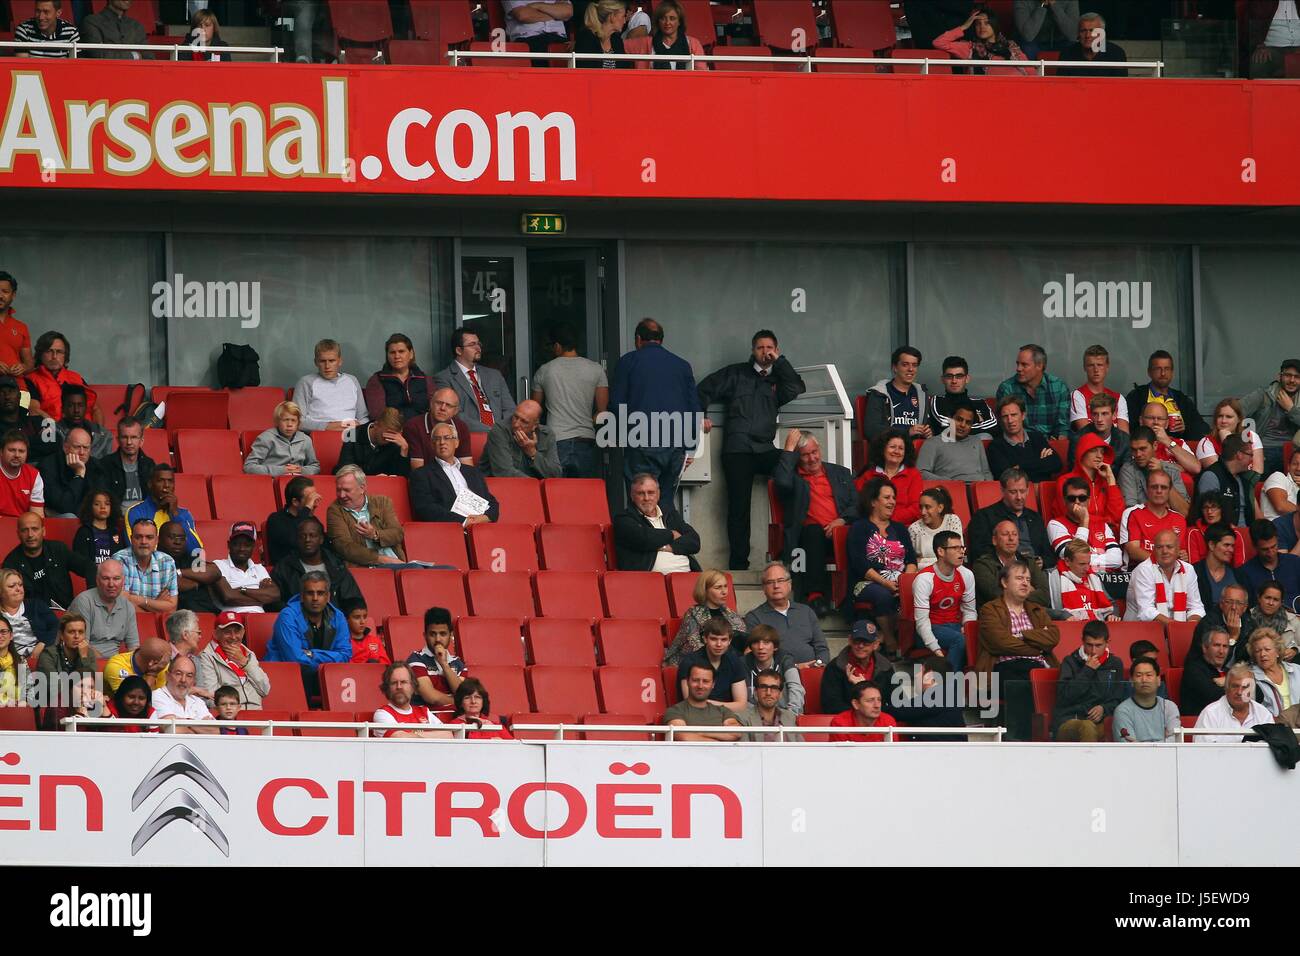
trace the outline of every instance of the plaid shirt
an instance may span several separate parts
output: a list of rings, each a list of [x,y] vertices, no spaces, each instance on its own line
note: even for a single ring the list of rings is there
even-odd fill
[[[113,559],[120,561],[124,568],[124,591],[152,600],[165,592],[174,596],[178,595],[178,582],[175,561],[168,555],[157,551],[153,552],[151,566],[147,571],[142,571],[133,550],[126,548],[112,555]]]
[[[996,395],[999,400],[1009,394],[1017,395],[1026,403],[1025,427],[1034,429],[1049,438],[1067,436],[1069,432],[1069,412],[1071,389],[1063,380],[1045,372],[1034,396],[1012,376],[999,385]]]

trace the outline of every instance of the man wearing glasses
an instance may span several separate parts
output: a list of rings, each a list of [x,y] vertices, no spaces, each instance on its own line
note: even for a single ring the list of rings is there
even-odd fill
[[[747,727],[793,727],[797,725],[797,717],[792,711],[778,705],[784,686],[784,678],[777,669],[765,669],[759,671],[755,677],[754,690],[754,700],[734,715],[741,725]],[[776,734],[770,735],[748,735],[748,739],[763,742],[778,742]],[[802,737],[796,734],[788,734],[783,738],[788,741],[801,741]]]
[[[955,671],[965,667],[965,646],[964,623],[977,620],[975,601],[976,586],[973,573],[964,566],[966,548],[959,535],[950,531],[941,531],[935,537],[933,544],[937,562],[918,574],[913,584],[913,593],[916,632],[931,654],[945,657]]]
[[[747,629],[751,631],[758,625],[768,625],[777,631],[783,652],[790,655],[798,668],[824,667],[830,655],[816,615],[809,606],[791,600],[791,576],[787,567],[780,562],[771,562],[764,568],[762,579],[765,602],[748,613],[745,618]]]
[[[411,474],[409,481],[410,499],[415,520],[429,522],[457,522],[466,528],[475,523],[496,521],[499,513],[499,504],[488,488],[481,472],[472,465],[464,465],[455,457],[459,439],[455,427],[448,423],[439,423],[432,428],[430,436],[434,459]]]
[[[1255,623],[1248,613],[1249,603],[1247,588],[1234,582],[1223,589],[1217,606],[1208,609],[1208,614],[1197,624],[1184,666],[1190,666],[1191,661],[1203,659],[1207,636],[1213,632],[1222,630],[1227,636],[1226,664],[1220,661],[1221,669],[1238,662],[1249,662],[1248,645]]]
[[[935,436],[950,426],[954,411],[968,406],[974,410],[975,418],[971,432],[981,438],[991,438],[997,427],[997,418],[984,399],[970,396],[967,390],[970,376],[967,360],[960,356],[948,356],[943,360],[942,375],[943,393],[932,395],[929,400],[926,421]]]

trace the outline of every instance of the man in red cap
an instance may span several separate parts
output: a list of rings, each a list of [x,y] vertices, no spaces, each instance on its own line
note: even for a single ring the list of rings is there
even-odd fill
[[[276,603],[280,597],[279,589],[263,566],[251,560],[257,537],[256,526],[250,522],[236,522],[232,525],[228,543],[229,557],[213,561],[221,575],[213,585],[221,610],[245,613],[264,613],[266,605]]]
[[[221,687],[231,687],[238,693],[240,710],[261,709],[263,699],[270,692],[270,680],[251,649],[244,645],[245,626],[243,614],[228,610],[220,613],[216,618],[214,638],[195,659],[197,666],[197,687],[211,694]]]

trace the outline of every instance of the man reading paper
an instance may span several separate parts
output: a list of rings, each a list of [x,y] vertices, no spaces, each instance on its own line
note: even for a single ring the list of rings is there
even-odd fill
[[[410,500],[416,521],[456,522],[467,528],[472,524],[497,520],[499,512],[498,502],[488,488],[482,473],[474,466],[462,464],[455,456],[457,437],[454,426],[444,423],[434,426],[429,436],[435,458],[411,474],[409,481]]]

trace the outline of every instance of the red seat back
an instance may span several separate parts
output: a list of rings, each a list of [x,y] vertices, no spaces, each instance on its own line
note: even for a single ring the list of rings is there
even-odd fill
[[[523,571],[496,572],[475,570],[466,573],[466,582],[472,611],[477,616],[530,618],[536,614],[530,575]]]
[[[775,71],[776,67],[773,61],[772,51],[766,46],[728,46],[714,51],[715,55],[733,57],[746,57],[746,62],[736,61],[714,62],[712,66],[714,70],[723,71],[762,71],[766,72]]]
[[[527,669],[527,678],[537,710],[555,710],[566,709],[578,715],[599,712],[600,708],[597,698],[592,668],[568,666],[532,666]]]
[[[598,479],[554,478],[541,481],[547,521],[554,524],[575,524],[588,525],[594,522],[603,529],[611,525],[605,482]]]
[[[1051,716],[1055,708],[1060,672],[1060,668],[1037,668],[1030,671],[1030,682],[1034,711],[1035,715],[1041,715],[1046,718],[1046,724],[1050,733]]]
[[[661,665],[664,655],[663,639],[657,620],[605,619],[598,624],[597,639],[602,663],[611,666],[656,667]]]
[[[389,498],[392,502],[396,518],[403,524],[414,520],[409,499],[407,478],[396,476],[379,475],[367,477],[367,494],[384,496]]]
[[[1192,645],[1196,626],[1196,622],[1170,622],[1165,625],[1170,666],[1176,668],[1183,668]]]
[[[448,565],[462,571],[468,570],[469,566],[464,529],[453,522],[411,522],[404,525],[404,546],[409,559]]]
[[[45,517],[45,540],[57,541],[71,547],[73,543],[76,533],[80,526],[80,521],[75,518],[67,518]],[[4,539],[6,548],[11,544],[10,539]]]
[[[581,617],[593,622],[605,616],[604,604],[601,596],[598,576],[593,573],[578,571],[542,571],[537,574],[535,581],[540,614],[550,617]]]
[[[456,628],[460,643],[461,656],[468,666],[486,665],[493,666],[521,666],[525,664],[524,646],[519,619],[510,617],[464,617],[458,622]]]
[[[373,620],[378,621],[388,617],[402,615],[403,609],[399,599],[395,572],[381,568],[358,568],[350,569],[366,601],[369,614]]]
[[[275,486],[272,477],[261,475],[213,475],[211,481],[211,494],[214,516],[224,521],[248,520],[259,525],[278,509],[275,494]]]
[[[239,721],[258,722],[270,721],[281,722],[287,722],[294,719],[294,712],[287,710],[253,709],[241,709],[237,714],[235,719]],[[295,736],[294,731],[290,728],[283,728],[277,727],[272,730],[272,736]],[[262,735],[262,728],[248,728],[250,735]]]
[[[329,15],[335,33],[339,40],[344,40],[365,44],[376,44],[393,36],[393,30],[390,12],[386,3],[376,3],[371,0],[328,0]]]
[[[602,711],[606,713],[639,714],[649,723],[659,723],[664,712],[669,705],[665,700],[659,667],[637,667],[605,666],[596,669],[596,681]]]
[[[538,558],[533,526],[528,524],[480,523],[471,526],[469,530],[470,553],[473,566],[477,569],[497,572],[512,571],[537,572],[540,563]]]
[[[270,692],[264,696],[262,702],[265,709],[281,709],[292,712],[306,711],[308,707],[300,666],[293,662],[266,662],[261,665],[271,684]]]
[[[414,615],[405,615],[386,618],[384,622],[384,630],[391,658],[395,662],[404,661],[413,654],[424,651],[426,647],[424,638],[423,617]]]
[[[175,391],[167,397],[164,420],[167,431],[173,433],[181,429],[228,429],[228,411],[229,393],[224,391]]]
[[[0,731],[36,732],[37,727],[35,716],[35,708],[27,706],[2,706],[0,710]]]
[[[243,456],[239,446],[240,438],[237,432],[228,430],[207,428],[186,428],[173,433],[180,470],[213,474],[243,475]]]
[[[537,617],[529,622],[527,643],[529,661],[533,664],[547,666],[580,666],[590,668],[596,666],[595,648],[589,620],[580,618],[555,618]]]
[[[174,490],[180,506],[190,511],[196,520],[211,520],[216,517],[212,507],[208,475],[196,471],[189,473],[176,473],[175,478]],[[260,521],[265,519],[267,513],[263,513],[256,520]]]
[[[602,588],[609,617],[642,619],[657,618],[665,625],[671,616],[664,575],[653,572],[609,571],[602,577]]]
[[[645,724],[650,722],[645,716],[638,714],[587,714],[582,719],[583,726],[599,726],[604,725],[627,726]],[[583,733],[584,740],[620,741],[627,742],[642,742],[654,739],[649,732],[641,733],[629,731],[594,731],[588,730]]]
[[[261,431],[276,426],[273,415],[275,407],[286,399],[284,389],[267,386],[252,386],[228,391],[228,404],[227,409],[228,427],[236,431],[255,430]]]
[[[127,384],[96,384],[87,386],[96,394],[96,407],[102,411],[104,427],[115,437],[118,423],[128,410],[119,409],[125,402]],[[143,400],[147,394],[137,390],[133,400],[136,405]],[[29,6],[34,6],[34,0],[27,0]],[[21,19],[30,19],[29,16]]]
[[[398,588],[405,614],[422,616],[427,608],[437,606],[447,608],[454,619],[469,614],[466,596],[464,578],[460,571],[437,569],[412,569],[398,572]]]
[[[903,50],[895,47],[890,54],[894,59],[918,59],[941,60],[952,58],[945,52],[935,49],[911,49]],[[891,71],[896,74],[905,73],[911,74],[922,73],[922,65],[901,64],[894,64]],[[953,70],[952,66],[932,63],[929,67],[929,72],[933,74],[951,74]]]
[[[539,530],[542,565],[549,570],[603,572],[606,568],[606,552],[604,538],[598,525],[561,525],[543,524]]]
[[[473,40],[474,30],[470,12],[470,4],[454,2],[449,3],[444,0],[409,0],[412,30],[418,39],[437,39],[446,44],[457,44]]]
[[[546,520],[541,494],[540,484],[536,479],[519,477],[505,478],[490,477],[486,479],[489,491],[498,501],[500,510],[498,521],[504,523],[531,525],[535,527],[544,524]]]
[[[298,721],[329,722],[355,722],[354,711],[308,711],[297,712],[293,716],[293,720]],[[340,728],[295,728],[294,735],[302,737],[357,737],[357,731]]]
[[[875,57],[877,52],[867,49],[835,47],[833,48],[818,48],[811,54],[815,57],[814,70],[818,73],[868,73],[883,72],[888,68],[880,65],[837,63],[836,60],[845,59],[866,59]]]
[[[1165,628],[1162,622],[1115,621],[1107,624],[1110,635],[1109,650],[1123,661],[1126,675],[1132,663],[1131,646],[1138,641],[1148,641],[1155,645],[1162,671],[1168,670],[1170,666],[1169,654],[1165,639]]]
[[[469,669],[469,674],[482,682],[489,695],[492,715],[531,711],[535,710],[528,693],[522,666],[499,666],[488,665]]]
[[[892,48],[896,43],[896,31],[889,3],[864,3],[859,0],[830,0],[833,36],[838,46],[858,48],[877,52]]]
[[[811,667],[799,670],[800,679],[805,689],[805,702],[804,709],[805,713],[821,713],[822,709],[821,696],[821,687],[824,669]]]
[[[812,3],[808,0],[752,0],[754,21],[760,43],[783,50],[792,50],[806,55],[817,46],[819,35]]]
[[[332,475],[338,464],[342,449],[344,432],[319,430],[310,433],[316,455],[320,465],[320,474],[327,485],[318,486],[326,500],[326,507],[332,496],[332,487],[328,476]]]
[[[560,725],[578,724],[575,714],[569,712],[557,713],[516,712],[510,715],[511,732],[515,739],[524,740],[553,740],[558,738],[556,732],[548,731],[527,731],[519,729],[519,725],[529,724]],[[566,730],[565,739],[580,739],[580,733],[571,733]]]
[[[1179,667],[1172,667],[1163,672],[1162,671],[1169,699],[1181,708],[1181,684],[1183,672],[1183,668]]]
[[[685,21],[681,26],[681,32],[696,38],[707,52],[717,44],[717,32],[713,9],[709,0],[679,0],[678,4],[685,15]],[[733,10],[729,8],[719,8],[721,13],[729,18]],[[658,25],[652,24],[652,34]],[[653,17],[653,10],[649,10],[651,14]]]
[[[330,663],[321,665],[318,671],[324,708],[330,710],[349,708],[355,711],[374,710],[384,706],[387,702],[380,687],[384,666],[377,664]]]

